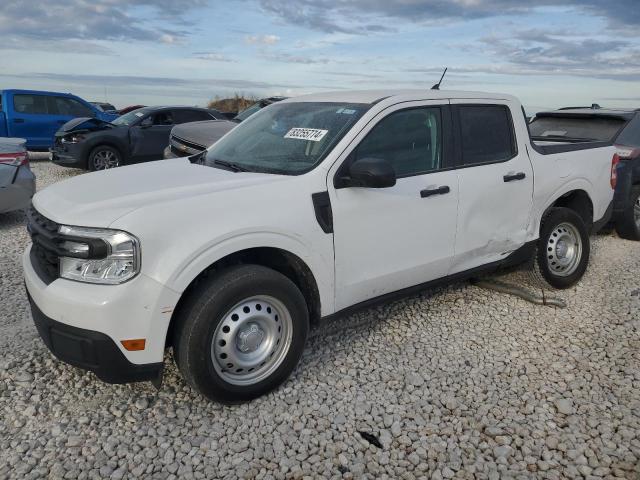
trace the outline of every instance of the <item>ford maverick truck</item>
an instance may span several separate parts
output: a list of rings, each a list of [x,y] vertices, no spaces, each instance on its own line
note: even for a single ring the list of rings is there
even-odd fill
[[[520,103],[508,95],[463,92],[390,90],[326,93],[287,99],[254,114],[201,154],[83,175],[53,185],[35,194],[28,217],[32,241],[22,261],[35,324],[46,345],[59,359],[95,373],[102,380],[114,383],[160,379],[166,348],[173,348],[178,368],[187,382],[209,398],[225,402],[247,401],[280,385],[299,362],[311,323],[444,282],[450,282],[532,258],[543,279],[555,288],[568,288],[580,280],[588,266],[590,247],[589,233],[607,221],[612,209],[615,150],[608,142],[532,142]]]

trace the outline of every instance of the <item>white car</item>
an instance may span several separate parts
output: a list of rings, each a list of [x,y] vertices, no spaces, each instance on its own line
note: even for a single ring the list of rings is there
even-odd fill
[[[252,116],[199,156],[161,161],[79,176],[48,187],[34,197],[28,220],[33,243],[24,253],[24,273],[35,322],[45,343],[61,360],[94,372],[105,381],[115,383],[161,379],[165,348],[172,347],[179,368],[187,382],[209,398],[227,402],[249,400],[274,388],[288,377],[301,357],[310,323],[443,282],[457,280],[534,257],[541,274],[553,287],[568,288],[583,276],[589,260],[589,232],[605,222],[611,212],[614,148],[605,143],[535,144],[530,139],[520,102],[508,95],[420,90],[324,93],[285,100]]]

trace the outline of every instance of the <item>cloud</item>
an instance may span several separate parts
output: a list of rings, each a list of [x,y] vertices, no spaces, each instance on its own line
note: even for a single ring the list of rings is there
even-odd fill
[[[234,62],[236,61],[228,57],[223,54],[215,52],[193,52],[193,56],[198,59],[219,62]]]
[[[564,32],[537,30],[523,30],[504,35],[493,35],[480,39],[480,43],[485,45],[485,52],[496,58],[502,59],[502,65],[497,68],[507,72],[521,72],[521,74],[557,74],[632,81],[640,80],[640,46],[626,39],[616,37],[601,39],[568,35]]]
[[[268,35],[247,35],[245,38],[245,43],[252,45],[273,45],[277,43],[281,38],[275,35],[270,34]]]
[[[208,4],[207,0],[97,0],[93,1],[79,0],[41,0],[37,2],[20,0],[1,0],[0,5],[0,34],[5,44],[5,39],[10,39],[14,48],[30,48],[39,41],[125,41],[136,40],[175,43],[186,36],[188,31],[183,20],[183,14]],[[171,27],[159,29],[151,25],[156,18],[172,19]]]
[[[326,64],[330,63],[330,59],[323,57],[316,57],[312,55],[307,56],[290,54],[283,52],[273,52],[275,53],[264,52],[261,56],[265,59],[278,62],[310,65],[313,64]]]
[[[513,15],[520,15],[534,11],[542,7],[570,7],[580,12],[607,19],[616,28],[634,28],[640,21],[640,11],[637,0],[540,0],[533,2],[526,0],[342,0],[338,2],[331,0],[297,0],[294,4],[288,0],[257,0],[264,11],[271,14],[292,25],[302,26],[315,30],[330,33],[368,34],[395,30],[390,25],[399,20],[421,23],[430,23],[477,19]]]

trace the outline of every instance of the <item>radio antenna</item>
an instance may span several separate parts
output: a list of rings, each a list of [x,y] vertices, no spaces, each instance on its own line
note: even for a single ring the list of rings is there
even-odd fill
[[[449,67],[445,68],[443,73],[438,83],[432,86],[431,89],[434,90],[440,90],[440,86],[446,73],[447,73],[448,68]]]

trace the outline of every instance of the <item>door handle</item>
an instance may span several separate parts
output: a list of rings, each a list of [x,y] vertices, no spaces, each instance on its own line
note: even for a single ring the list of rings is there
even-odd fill
[[[24,123],[25,121],[24,119],[20,118],[15,118],[14,121],[14,123]]]
[[[421,199],[422,198],[426,198],[435,195],[441,195],[446,194],[450,192],[450,190],[449,186],[441,186],[437,188],[425,189],[420,192]]]
[[[526,175],[523,171],[518,173],[510,173],[506,175],[503,176],[503,178],[504,182],[508,182],[525,179]]]

